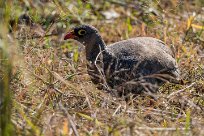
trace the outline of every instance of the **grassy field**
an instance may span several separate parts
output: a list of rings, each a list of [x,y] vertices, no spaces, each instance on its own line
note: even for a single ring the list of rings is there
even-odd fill
[[[38,135],[52,136],[77,135],[111,135],[116,136],[125,135],[194,135],[198,136],[204,135],[204,34],[204,4],[203,0],[140,0],[136,1],[126,0],[106,0],[102,1],[94,0],[69,0],[65,2],[64,0],[40,0],[35,2],[27,0],[15,0],[4,3],[1,14],[2,20],[0,24],[0,47],[1,51],[0,66],[1,88],[0,103],[1,118],[0,123],[0,135]],[[154,94],[154,97],[142,94],[132,97],[127,102],[122,98],[114,97],[109,93],[102,90],[98,90],[91,81],[86,69],[86,63],[83,46],[73,41],[63,41],[64,34],[73,27],[80,24],[90,24],[96,27],[100,32],[106,43],[109,44],[121,40],[139,36],[150,36],[163,40],[173,51],[180,68],[183,84],[173,84],[167,83],[159,89],[159,92]]]

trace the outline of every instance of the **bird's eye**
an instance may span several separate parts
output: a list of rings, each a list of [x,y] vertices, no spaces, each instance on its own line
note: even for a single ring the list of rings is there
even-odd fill
[[[87,32],[83,29],[82,29],[78,31],[78,34],[81,35],[85,35],[86,33]]]

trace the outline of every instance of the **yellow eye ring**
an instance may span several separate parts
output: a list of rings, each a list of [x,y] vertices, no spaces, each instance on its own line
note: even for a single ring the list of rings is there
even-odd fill
[[[85,35],[86,33],[87,32],[83,29],[82,29],[78,31],[78,34],[81,35]]]

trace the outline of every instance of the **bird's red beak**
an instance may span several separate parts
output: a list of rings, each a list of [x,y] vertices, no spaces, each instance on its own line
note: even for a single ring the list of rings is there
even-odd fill
[[[77,37],[74,32],[74,30],[73,30],[69,32],[65,35],[64,40],[71,39],[73,39]]]

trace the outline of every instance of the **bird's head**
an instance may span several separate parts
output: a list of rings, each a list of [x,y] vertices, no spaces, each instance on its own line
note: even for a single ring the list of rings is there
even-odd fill
[[[91,42],[95,41],[95,38],[96,40],[99,36],[98,30],[94,27],[89,25],[82,25],[80,26],[72,28],[66,35],[65,34],[64,40],[71,39],[77,40],[77,41],[86,46],[87,44],[88,46]]]

